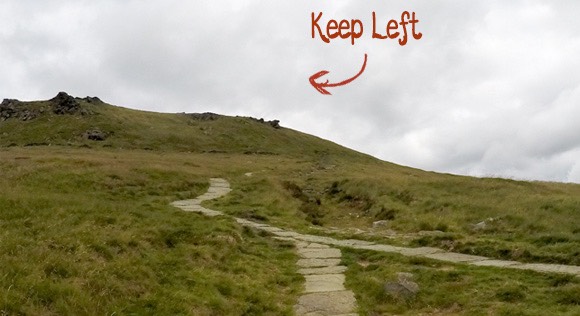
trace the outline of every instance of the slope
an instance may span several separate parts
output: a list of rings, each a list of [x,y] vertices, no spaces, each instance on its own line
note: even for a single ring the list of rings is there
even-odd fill
[[[365,156],[325,140],[280,126],[278,121],[268,121],[246,117],[231,117],[211,113],[171,114],[140,111],[110,105],[95,97],[75,98],[61,91],[55,98],[45,101],[22,102],[17,100],[5,99],[0,106],[0,147],[15,146],[53,145],[95,147],[196,152],[220,152],[254,154],[279,155],[298,157],[318,155],[330,151],[335,155],[360,158]]]

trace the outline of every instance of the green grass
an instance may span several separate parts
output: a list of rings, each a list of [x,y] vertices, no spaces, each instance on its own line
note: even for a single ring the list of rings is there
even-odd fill
[[[344,229],[357,228],[369,232],[358,237],[406,246],[434,246],[448,250],[512,260],[580,265],[580,234],[578,216],[580,212],[580,185],[570,184],[513,181],[501,179],[475,178],[430,173],[379,162],[369,162],[355,160],[337,161],[332,169],[317,168],[316,159],[283,166],[279,166],[248,178],[233,178],[235,192],[219,201],[209,203],[215,207],[239,216],[250,209],[261,214],[273,222],[285,226],[304,230],[311,226],[336,227]],[[373,229],[372,224],[375,220],[389,220],[387,227]],[[474,225],[486,220],[486,228],[477,230]],[[392,238],[393,233],[400,238]]]
[[[483,267],[476,267],[459,264],[453,265],[423,258],[412,258],[391,254],[343,249],[343,263],[349,267],[346,273],[346,285],[355,291],[361,315],[493,315],[580,315],[580,281],[577,277],[554,274],[542,274],[533,272]],[[405,299],[384,291],[384,285],[388,282],[396,282],[398,272],[412,273],[420,291],[414,296]]]
[[[0,123],[0,147],[21,146],[61,146],[103,148],[115,148],[190,152],[239,153],[263,155],[280,155],[297,157],[317,155],[324,152],[338,153],[342,156],[349,157],[364,156],[336,144],[287,128],[274,128],[270,125],[251,118],[222,116],[212,120],[204,120],[184,113],[178,114],[159,113],[133,110],[102,103],[90,103],[77,98],[83,112],[91,114],[71,114],[57,115],[51,111],[53,104],[49,101],[22,102],[20,107],[33,111],[42,111],[41,115],[29,121],[22,121],[16,118],[9,119]],[[84,136],[86,132],[97,129],[109,135],[104,141],[90,141]]]
[[[261,236],[254,231],[243,228],[226,218],[209,218],[193,213],[187,213],[167,205],[170,201],[198,196],[207,189],[207,178],[201,169],[198,174],[193,161],[182,156],[181,161],[167,160],[165,156],[125,152],[103,153],[97,157],[90,151],[63,151],[61,155],[45,150],[30,149],[2,152],[0,187],[0,314],[15,315],[112,315],[143,314],[158,315],[234,315],[289,314],[300,287],[301,277],[296,274],[296,258],[291,245]]]
[[[302,278],[296,274],[295,257],[290,246],[241,227],[227,219],[209,219],[169,207],[171,201],[192,198],[204,192],[210,177],[224,177],[231,182],[233,191],[225,197],[204,204],[233,215],[300,231],[332,234],[406,246],[434,246],[453,251],[525,262],[580,264],[580,185],[466,177],[428,172],[384,162],[312,136],[285,128],[277,129],[249,118],[220,116],[217,120],[200,120],[188,115],[144,112],[80,100],[82,108],[91,115],[57,115],[49,111],[50,101],[24,103],[31,110],[45,108],[42,115],[28,121],[9,119],[0,123],[0,310],[5,314],[188,314],[192,315],[289,314],[300,290]],[[402,258],[378,256],[376,261],[386,265],[390,259],[402,270],[407,266],[425,266],[421,282],[440,291],[423,291],[416,303],[395,308],[395,313],[519,314],[569,314],[577,308],[577,281],[568,281],[560,286],[550,286],[549,279],[558,277],[510,270],[503,272],[488,268],[451,267],[470,281],[464,286],[487,288],[479,306],[466,301],[438,267],[432,262],[417,264]],[[354,286],[370,316],[375,312],[368,307],[377,304],[378,310],[391,308],[354,282]],[[353,271],[371,284],[393,276],[394,270],[359,271],[349,258]],[[110,134],[105,141],[90,141],[82,135],[93,128]],[[372,221],[388,220],[386,227],[372,228]],[[348,255],[358,260],[374,261],[355,252]],[[517,281],[513,288],[506,285],[511,275]],[[485,227],[476,229],[475,224],[486,221]],[[430,279],[441,281],[437,286]]]

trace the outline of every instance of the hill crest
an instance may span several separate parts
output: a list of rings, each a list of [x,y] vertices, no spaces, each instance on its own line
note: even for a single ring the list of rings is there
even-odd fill
[[[109,104],[96,97],[74,97],[65,92],[59,92],[54,98],[42,101],[22,101],[15,99],[4,99],[0,105],[0,147],[52,145],[90,147],[106,147],[130,149],[189,151],[194,152],[262,154],[300,156],[322,156],[330,154],[363,157],[367,156],[323,139],[287,128],[282,127],[279,120],[269,120],[238,116],[234,117],[207,112],[203,113],[162,113],[134,110]]]

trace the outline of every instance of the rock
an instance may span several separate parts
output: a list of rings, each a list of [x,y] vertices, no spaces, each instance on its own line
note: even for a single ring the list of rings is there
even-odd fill
[[[16,112],[16,108],[20,101],[13,99],[4,99],[0,105],[0,120],[3,121],[15,116]]]
[[[211,121],[216,120],[220,118],[220,115],[218,114],[213,113],[209,112],[204,112],[206,113],[193,113],[185,114],[188,116],[193,119],[203,121]]]
[[[485,229],[487,225],[486,222],[487,221],[482,221],[478,223],[473,225],[472,228],[475,231],[480,231]]]
[[[390,296],[396,299],[404,300],[406,301],[414,299],[416,297],[416,293],[415,293],[411,290],[405,286],[397,282],[387,282],[384,287],[384,291]]]
[[[276,129],[280,129],[282,127],[279,125],[280,121],[279,120],[275,120],[267,121],[262,118],[258,119],[257,119],[253,117],[249,117],[249,119],[260,123],[269,125],[274,128]]]
[[[87,139],[97,141],[104,141],[108,136],[108,134],[98,129],[96,129],[92,130],[86,131],[84,135]]]
[[[79,102],[73,97],[69,95],[65,92],[59,92],[55,97],[49,100],[53,103],[53,112],[58,115],[70,114],[74,114],[78,112],[81,108]]]
[[[401,273],[397,273],[398,282],[387,282],[384,287],[384,291],[392,297],[396,299],[400,299],[406,301],[414,299],[419,291],[419,285],[413,281],[414,275],[410,273],[399,272]]]
[[[4,99],[0,105],[0,121],[4,121],[12,118],[16,118],[22,121],[27,121],[35,118],[40,114],[36,111],[25,107],[24,106],[21,101],[14,99]]]
[[[386,227],[388,225],[388,221],[386,220],[381,220],[377,221],[373,222],[373,223],[372,227],[375,228]]]
[[[97,104],[101,104],[104,102],[97,97],[90,97],[88,96],[82,99],[83,100],[88,103]]]
[[[413,281],[414,277],[415,276],[411,273],[403,272],[398,272],[397,275],[399,282],[406,282]]]

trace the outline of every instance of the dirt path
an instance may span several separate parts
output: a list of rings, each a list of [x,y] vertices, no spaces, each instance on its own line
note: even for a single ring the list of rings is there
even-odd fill
[[[351,291],[344,288],[344,273],[346,267],[340,266],[341,250],[330,246],[370,250],[393,253],[397,253],[407,256],[424,257],[454,263],[463,263],[478,266],[490,266],[514,269],[530,270],[540,272],[553,272],[580,276],[580,267],[567,265],[532,263],[522,263],[513,261],[497,260],[485,257],[449,252],[436,248],[426,247],[414,248],[400,247],[353,239],[343,240],[322,236],[303,234],[239,218],[234,218],[239,224],[268,232],[276,236],[275,238],[291,241],[296,244],[298,254],[301,258],[297,263],[300,268],[299,272],[304,275],[306,280],[304,293],[295,307],[296,314],[312,316],[319,315],[358,315],[354,312],[356,304],[355,296]],[[190,211],[202,213],[208,216],[214,216],[225,215],[221,212],[201,207],[201,202],[217,198],[227,194],[231,191],[229,184],[225,179],[212,178],[207,192],[195,199],[176,201],[171,204],[185,211]]]

